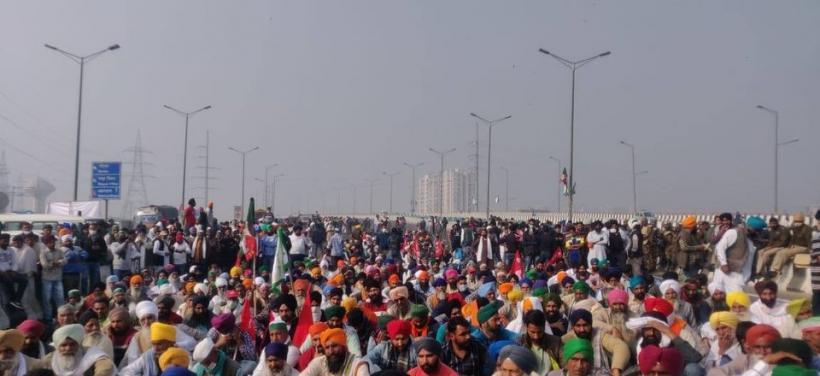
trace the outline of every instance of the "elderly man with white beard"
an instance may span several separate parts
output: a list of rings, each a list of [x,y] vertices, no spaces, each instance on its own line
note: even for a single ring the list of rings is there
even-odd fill
[[[0,331],[0,375],[7,376],[13,376],[24,375],[36,369],[46,368],[40,360],[26,356],[21,352],[25,339],[24,334],[18,330],[13,329]]]
[[[117,371],[112,360],[103,351],[96,347],[85,349],[81,346],[84,338],[84,330],[82,325],[76,324],[71,324],[58,328],[52,336],[56,350],[45,357],[43,361],[56,375],[75,376],[85,375],[102,376],[108,376],[115,375]]]
[[[120,375],[125,376],[159,376],[161,373],[158,362],[163,353],[170,348],[175,346],[177,331],[173,325],[169,325],[158,322],[153,322],[150,327],[150,339],[152,347],[144,352],[140,357],[126,366],[120,371]]]
[[[741,322],[736,329],[737,340],[741,345],[744,354],[735,357],[732,361],[721,366],[713,368],[708,370],[707,376],[736,376],[741,375],[750,370],[760,362],[763,358],[772,353],[772,344],[781,337],[778,331],[774,328],[765,324],[754,324],[750,322]],[[768,364],[763,362],[762,368],[767,369],[769,368]]]
[[[621,337],[631,349],[636,345],[636,332],[626,327],[626,321],[635,316],[628,310],[628,294],[624,289],[617,288],[610,291],[607,296],[608,308],[606,308],[607,314],[607,324],[613,329],[618,331]]]
[[[680,295],[682,286],[678,280],[668,279],[661,282],[660,287],[660,291],[663,298],[673,305],[673,310],[675,315],[685,320],[690,326],[695,327],[697,323],[692,305],[690,303],[680,299]]]

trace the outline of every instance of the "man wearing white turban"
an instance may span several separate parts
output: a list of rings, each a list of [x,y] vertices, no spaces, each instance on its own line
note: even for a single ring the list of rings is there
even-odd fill
[[[98,376],[110,376],[116,374],[116,369],[110,357],[97,347],[83,348],[81,344],[84,338],[84,330],[81,324],[70,324],[57,329],[52,336],[56,350],[45,357],[44,361],[55,374],[69,376],[91,375]]]
[[[157,321],[159,313],[158,305],[152,301],[143,301],[136,305],[136,316],[139,321],[139,325],[140,329],[131,341],[122,360],[118,366],[121,369],[140,358],[144,352],[152,347],[150,336],[150,328],[151,324]],[[176,346],[184,349],[191,352],[196,344],[195,339],[180,330],[176,330]]]
[[[661,282],[661,283],[659,288],[664,299],[673,305],[674,310],[674,314],[685,320],[691,327],[697,327],[697,323],[695,318],[694,311],[691,304],[680,298],[681,284],[676,280],[668,279]]]

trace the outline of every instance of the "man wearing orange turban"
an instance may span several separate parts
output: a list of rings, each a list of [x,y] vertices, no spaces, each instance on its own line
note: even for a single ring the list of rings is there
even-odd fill
[[[688,276],[694,275],[700,267],[704,259],[707,244],[703,244],[699,243],[696,234],[697,221],[695,217],[690,215],[685,218],[681,223],[681,229],[679,233],[678,245],[681,251],[677,253],[677,261],[679,266],[684,269],[685,274]]]
[[[298,365],[298,369],[303,370],[307,367],[311,360],[323,354],[324,352],[321,341],[321,334],[329,329],[328,325],[323,322],[316,322],[309,327],[308,332],[310,340],[312,346],[308,349],[303,351],[300,356]]]
[[[299,375],[305,376],[342,375],[367,376],[370,374],[368,363],[356,357],[347,350],[347,337],[343,329],[335,328],[323,331],[320,335],[320,339],[324,352],[324,356],[315,357]]]

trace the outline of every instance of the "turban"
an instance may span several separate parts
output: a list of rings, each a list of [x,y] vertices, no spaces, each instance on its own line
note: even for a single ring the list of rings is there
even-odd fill
[[[734,328],[738,326],[739,319],[734,312],[726,311],[718,311],[712,313],[709,318],[709,322],[712,329],[717,329],[719,326],[724,325]]]
[[[89,309],[89,310],[84,311],[78,318],[78,323],[84,326],[92,319],[99,320],[99,318],[98,314],[94,311]]]
[[[660,290],[662,295],[664,294],[670,289],[674,290],[676,294],[680,294],[681,286],[681,284],[676,280],[668,279],[663,281],[660,285]]]
[[[135,309],[137,318],[140,319],[144,318],[148,316],[152,316],[157,317],[158,315],[158,307],[154,302],[150,301],[143,301],[138,303]]]
[[[219,277],[217,279],[216,277],[215,283],[216,287],[226,287],[227,285],[227,280],[223,278]]]
[[[523,291],[519,289],[517,289],[510,291],[507,295],[508,301],[515,302],[520,301],[523,299],[524,295]]]
[[[223,333],[227,333],[232,331],[235,327],[235,317],[230,313],[224,313],[219,315],[212,317],[211,320],[211,324],[218,332]]]
[[[479,325],[483,324],[489,320],[497,314],[499,307],[494,303],[490,303],[480,308],[477,314],[477,318]]]
[[[778,289],[778,287],[776,283],[770,280],[762,280],[754,285],[754,288],[757,293],[761,295],[764,290],[771,290],[776,293]]]
[[[377,320],[377,324],[380,330],[386,330],[387,326],[391,321],[395,319],[395,317],[391,315],[387,314],[386,314],[379,316]]]
[[[202,305],[206,307],[207,308],[209,304],[209,300],[210,300],[208,296],[195,296],[193,299],[193,304],[194,306],[198,305]]]
[[[170,366],[159,375],[162,376],[196,376],[196,373],[189,370],[185,367],[174,366]]]
[[[802,332],[811,332],[820,330],[820,317],[816,316],[801,321],[798,325]]]
[[[296,280],[293,284],[294,290],[306,290],[309,286],[309,282],[306,280],[301,278]]]
[[[507,283],[503,283],[498,286],[498,292],[503,295],[505,295],[513,289],[513,284],[508,282]]]
[[[649,374],[652,369],[659,363],[663,366],[666,371],[672,376],[680,376],[684,367],[682,356],[678,350],[673,347],[661,348],[654,345],[649,345],[642,348],[638,358],[638,364],[642,374]]]
[[[407,287],[403,286],[399,286],[394,288],[390,290],[389,295],[390,300],[398,300],[401,298],[408,298],[409,294]]]
[[[681,221],[681,227],[684,229],[690,230],[694,229],[697,223],[697,219],[694,216],[690,215],[686,217]]]
[[[54,345],[57,346],[61,345],[66,339],[70,339],[74,340],[77,344],[81,344],[84,338],[84,329],[82,325],[78,324],[69,324],[61,327],[54,331],[52,335]]]
[[[489,346],[487,350],[489,354],[489,359],[492,364],[496,364],[500,355],[501,350],[510,345],[516,345],[516,342],[509,340],[496,340]]]
[[[284,304],[289,310],[295,311],[297,307],[297,302],[294,296],[290,294],[283,294],[278,297],[274,300],[272,304],[276,311]]]
[[[781,337],[780,333],[773,327],[769,325],[765,324],[757,324],[753,326],[746,332],[745,339],[747,346],[751,346],[760,339],[765,339],[770,344],[777,340],[779,340]]]
[[[629,283],[629,289],[633,289],[640,285],[646,285],[646,281],[644,277],[642,276],[634,276],[630,278]]]
[[[284,321],[278,320],[270,323],[268,327],[269,332],[280,331],[287,331],[287,325]]]
[[[538,361],[532,351],[519,345],[509,345],[504,347],[503,347],[499,354],[499,358],[498,360],[502,362],[507,359],[511,360],[518,368],[522,370],[525,375],[527,375],[536,370],[538,365]]]
[[[130,283],[131,285],[140,284],[143,282],[143,278],[139,275],[135,275],[130,278]]]
[[[242,272],[242,270],[240,267],[236,266],[235,266],[230,269],[229,274],[232,277],[237,277],[241,276]]]
[[[340,305],[344,308],[346,312],[349,312],[355,308],[356,308],[357,304],[357,300],[352,297],[348,297],[343,299]]]
[[[622,276],[623,273],[620,268],[616,267],[609,267],[602,273],[607,280],[613,278],[620,280]]]
[[[568,341],[564,344],[563,353],[563,363],[567,363],[575,354],[581,354],[585,360],[589,361],[593,361],[593,348],[591,343],[589,340],[578,338],[573,338]]]
[[[188,367],[190,363],[189,355],[187,351],[177,347],[168,347],[160,356],[158,362],[161,370],[165,371],[164,370],[169,367],[173,366],[184,367]]]
[[[208,337],[207,337],[201,341],[196,345],[194,349],[192,358],[194,362],[201,362],[205,360],[211,353],[215,345],[213,341]]]
[[[628,300],[628,296],[627,292],[621,289],[618,288],[611,290],[608,294],[607,298],[610,305],[618,303],[627,304]]]
[[[557,273],[556,278],[559,284],[563,282],[563,280],[567,277],[567,273],[565,271],[561,271]]]
[[[800,365],[792,364],[786,364],[782,365],[777,365],[772,369],[771,376],[816,376],[816,371],[810,368],[806,368]]]
[[[545,303],[549,301],[553,302],[560,307],[563,303],[563,302],[558,294],[552,293],[548,293],[544,295],[543,300]]]
[[[665,317],[671,315],[674,309],[671,303],[662,298],[654,297],[647,297],[644,302],[644,308],[645,312],[657,312],[661,313]]]
[[[547,291],[545,288],[541,287],[538,288],[533,290],[532,291],[532,296],[538,297],[542,296],[547,295]]]
[[[532,286],[532,280],[528,278],[524,277],[526,278],[522,278],[519,282],[519,285],[522,287],[526,285],[527,286]]]
[[[771,349],[772,353],[783,351],[796,355],[798,358],[802,359],[803,365],[809,366],[812,364],[813,352],[808,343],[804,341],[790,338],[781,338],[773,343]]]
[[[486,297],[490,292],[495,290],[495,282],[487,282],[483,284],[477,289],[477,292],[478,296],[482,297]]]
[[[111,275],[106,278],[106,283],[115,283],[119,282],[119,280],[116,275]]]
[[[578,281],[574,283],[572,287],[574,292],[579,292],[587,294],[589,294],[590,290],[589,286],[586,282],[582,281]]]
[[[19,352],[22,348],[25,340],[24,334],[20,331],[16,329],[9,329],[0,331],[0,346],[6,347],[11,349],[15,352]]]
[[[324,311],[324,313],[326,317],[326,319],[335,318],[333,317],[343,318],[345,314],[345,310],[343,307],[339,306],[328,306]]]
[[[458,272],[454,269],[450,268],[452,269],[448,269],[445,273],[445,277],[448,279],[453,278],[457,278],[458,276]]]
[[[755,216],[751,217],[749,217],[746,222],[747,227],[753,230],[759,231],[763,230],[766,226],[766,222],[762,218]]]
[[[338,345],[346,347],[347,343],[347,337],[343,329],[335,328],[326,330],[322,333],[320,338],[322,346],[327,346],[328,342],[332,342]]]
[[[265,348],[265,357],[272,357],[280,359],[284,359],[287,357],[288,349],[288,345],[280,343],[269,343]]]
[[[429,281],[430,277],[429,276],[429,272],[421,270],[423,271],[419,271],[416,276],[418,280],[423,281]]]
[[[398,284],[400,281],[400,279],[398,275],[397,274],[393,274],[389,276],[388,281],[391,284]]]
[[[246,289],[250,289],[254,285],[253,280],[249,278],[245,278],[242,282],[242,286],[246,288]]]
[[[423,319],[428,317],[429,313],[429,310],[426,305],[422,304],[412,304],[410,310],[410,315],[411,317],[415,317]]]
[[[326,323],[322,322],[318,322],[311,325],[308,330],[309,335],[312,336],[316,335],[321,333],[329,328]]]
[[[567,276],[560,282],[561,286],[570,286],[574,285],[575,281],[572,277]]]
[[[628,329],[635,331],[641,330],[645,327],[651,322],[656,322],[668,327],[669,326],[664,315],[658,312],[645,312],[639,317],[635,317],[628,319],[625,325]]]
[[[206,294],[208,293],[208,289],[206,284],[202,283],[196,283],[193,289],[194,293],[202,294]]]
[[[794,318],[796,318],[800,312],[812,309],[808,300],[804,298],[799,299],[793,300],[786,305],[786,311]]]
[[[417,353],[422,350],[426,350],[434,354],[441,354],[442,348],[439,342],[432,338],[426,337],[422,337],[422,338],[414,342],[414,346]]]
[[[44,324],[37,320],[29,319],[19,324],[16,329],[26,336],[31,336],[39,338],[43,335],[45,328]]]
[[[344,283],[344,275],[343,275],[340,273],[339,273],[330,278],[329,282],[335,285],[340,285]]]
[[[150,338],[152,342],[157,341],[165,341],[176,342],[176,328],[172,325],[165,324],[157,322],[151,323],[150,332]]]
[[[387,332],[388,336],[392,339],[398,335],[402,335],[406,337],[410,336],[411,329],[411,325],[408,321],[402,320],[392,320],[387,325]]]
[[[726,302],[730,309],[733,305],[738,304],[748,308],[751,304],[749,296],[745,292],[739,291],[734,291],[726,294]]]
[[[441,278],[436,278],[433,283],[433,287],[442,287],[446,286],[446,282],[445,279]]]
[[[592,322],[592,316],[591,312],[585,309],[576,309],[570,313],[569,317],[569,321],[572,326],[579,320],[583,320],[589,324],[593,323]]]
[[[536,279],[532,286],[533,289],[543,288],[547,288],[547,281],[542,279],[538,279],[537,281]]]
[[[165,296],[157,302],[157,305],[161,304],[165,307],[169,309],[173,309],[173,308],[176,302],[174,298],[170,296]]]

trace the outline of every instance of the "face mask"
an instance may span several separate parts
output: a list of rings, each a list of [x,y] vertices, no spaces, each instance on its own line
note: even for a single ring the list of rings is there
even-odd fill
[[[458,285],[458,290],[461,292],[467,291],[468,288],[466,284],[460,284],[462,285]]]

